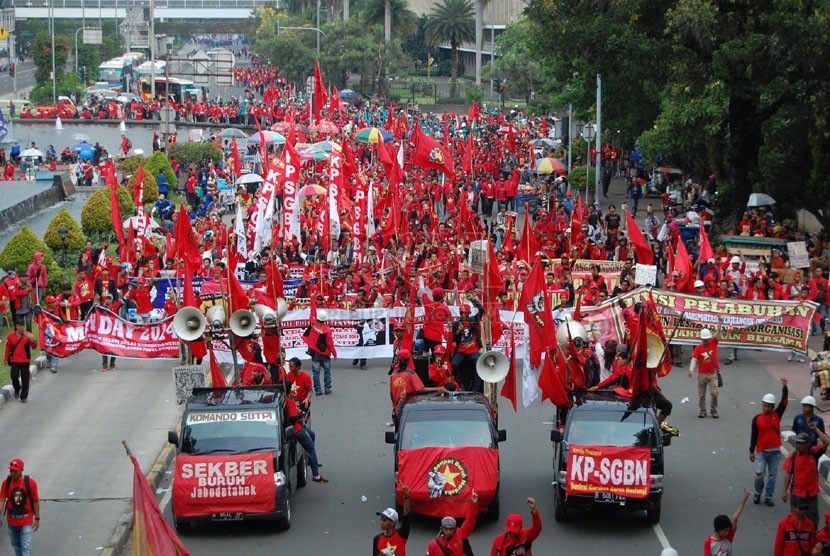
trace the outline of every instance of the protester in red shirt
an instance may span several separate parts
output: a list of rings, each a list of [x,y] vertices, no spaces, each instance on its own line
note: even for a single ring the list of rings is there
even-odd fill
[[[507,517],[505,531],[494,540],[491,550],[491,556],[508,556],[522,554],[532,556],[532,543],[539,535],[542,529],[542,521],[534,498],[528,497],[527,504],[531,511],[532,525],[528,528],[522,528],[523,523],[521,514],[511,514]]]
[[[737,528],[739,518],[751,493],[745,489],[743,498],[738,507],[731,518],[723,514],[719,515],[714,518],[714,532],[704,541],[704,556],[731,556],[733,547],[732,544]]]
[[[443,345],[439,345],[433,350],[434,362],[429,365],[429,379],[438,387],[445,387],[450,384],[457,389],[458,385],[454,376],[452,367],[446,357],[446,349]]]
[[[780,521],[775,540],[773,556],[802,556],[806,554],[810,554],[816,541],[815,536],[815,524],[807,518],[808,505],[805,500],[799,498],[793,501],[793,510],[789,515]]]
[[[14,329],[7,335],[4,358],[6,365],[10,367],[11,376],[15,399],[20,399],[22,403],[27,403],[30,377],[31,349],[37,349],[37,341],[30,331],[25,330],[25,323],[22,317],[18,317]]]
[[[796,450],[790,453],[784,463],[783,468],[786,473],[782,495],[782,500],[787,503],[788,495],[792,494],[793,506],[799,497],[803,499],[808,507],[807,516],[813,523],[818,524],[818,495],[820,491],[818,472],[818,460],[824,453],[830,440],[818,427],[814,421],[807,425],[819,438],[819,444],[811,447],[810,434],[802,432],[798,434],[796,440]]]
[[[393,424],[397,425],[397,413],[400,403],[405,401],[409,396],[417,394],[436,392],[446,392],[446,389],[442,387],[425,387],[419,376],[412,370],[408,369],[409,361],[411,357],[411,351],[405,348],[401,348],[397,353],[398,363],[397,369],[392,374],[389,381],[390,389],[390,395],[392,403]]]
[[[326,323],[328,316],[326,309],[318,309],[315,321],[306,328],[302,336],[304,343],[308,346],[312,361],[312,370],[315,394],[322,395],[323,391],[320,380],[320,373],[322,368],[324,376],[325,395],[331,394],[332,390],[331,365],[332,358],[336,359],[337,355],[333,339],[333,331]]]
[[[288,361],[288,371],[286,378],[290,384],[290,392],[298,401],[302,409],[307,412],[310,406],[311,398],[312,381],[309,374],[301,370],[302,361],[298,358],[294,357]]]
[[[372,556],[383,556],[387,555],[406,556],[405,550],[410,531],[409,521],[410,505],[409,487],[402,484],[401,489],[403,496],[402,515],[399,519],[397,511],[392,508],[388,508],[382,512],[376,512],[380,519],[381,532],[373,538],[373,549]]]
[[[471,503],[468,505],[467,512],[464,522],[460,528],[457,527],[456,520],[452,517],[444,517],[441,522],[440,534],[430,542],[427,549],[426,556],[465,556],[464,542],[474,530],[479,511],[478,501],[479,499],[478,493],[473,490],[471,497]]]
[[[707,386],[710,391],[710,410],[713,418],[720,417],[717,410],[718,394],[717,373],[720,368],[718,360],[718,344],[722,326],[722,322],[719,316],[719,325],[715,335],[707,328],[702,329],[700,335],[701,343],[694,348],[688,377],[693,377],[695,371],[698,371],[698,386],[699,418],[706,418],[705,398]]]
[[[443,301],[445,294],[444,289],[440,287],[436,287],[432,289],[432,300],[426,293],[422,293],[421,298],[425,310],[424,317],[423,337],[425,344],[425,351],[431,351],[439,344],[443,343],[444,335],[444,326],[451,320],[452,316],[448,307]]]
[[[780,421],[788,404],[788,388],[786,379],[779,379],[782,384],[781,400],[775,408],[775,395],[768,393],[762,397],[762,412],[754,417],[751,424],[750,452],[749,458],[755,465],[755,486],[754,503],[759,505],[764,485],[765,474],[767,479],[766,487],[765,504],[769,506],[774,506],[773,499],[782,443],[780,437],[781,428]]]
[[[39,495],[37,482],[31,477],[24,474],[24,462],[20,459],[13,459],[9,465],[10,474],[0,486],[0,499],[5,510],[11,544],[16,554],[30,554],[32,538],[32,533],[38,530],[40,525],[40,514]]]

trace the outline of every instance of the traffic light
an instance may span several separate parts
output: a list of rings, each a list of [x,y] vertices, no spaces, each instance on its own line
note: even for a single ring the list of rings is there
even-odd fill
[[[80,78],[82,83],[86,85],[87,79],[87,67],[83,65],[80,69]]]
[[[15,73],[15,67],[14,63],[10,63],[9,66],[9,75],[12,77],[14,77]]]

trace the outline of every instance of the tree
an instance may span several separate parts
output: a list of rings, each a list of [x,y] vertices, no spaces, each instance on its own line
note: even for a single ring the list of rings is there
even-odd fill
[[[222,161],[223,158],[221,150],[213,143],[176,143],[169,148],[169,156],[177,161],[183,168],[191,164],[206,164],[212,161],[217,163]],[[171,184],[176,182],[167,182]]]
[[[474,9],[472,3],[468,0],[443,0],[435,4],[425,30],[427,40],[431,47],[435,47],[444,42],[449,42],[451,50],[451,85],[450,96],[455,98],[457,90],[458,56],[458,49],[461,44],[475,39],[475,24],[473,16]]]
[[[103,189],[97,191],[92,194],[82,208],[81,221],[82,228],[87,236],[97,236],[104,235],[110,240],[115,237],[113,228],[112,217],[111,190],[109,185]],[[131,193],[122,187],[118,185],[117,196],[121,216],[125,219],[133,215],[135,211],[135,204]]]
[[[37,86],[51,82],[52,60],[52,55],[51,38],[49,34],[42,32],[37,34],[33,45],[32,52],[35,65],[35,78]],[[68,39],[64,36],[55,36],[55,76],[58,81],[64,74],[70,48]]]
[[[7,269],[13,269],[20,273],[25,273],[32,262],[35,252],[44,252],[43,262],[47,269],[48,286],[46,291],[51,294],[59,293],[61,284],[64,278],[64,274],[60,266],[55,260],[50,250],[29,228],[24,226],[6,245],[0,253],[0,268]]]
[[[363,12],[364,22],[369,26],[382,23],[384,30],[384,40],[388,42],[394,38],[408,37],[417,31],[417,16],[410,10],[408,0],[368,0]]]
[[[66,246],[68,250],[75,251],[79,251],[83,249],[85,245],[85,238],[82,230],[79,224],[65,208],[61,208],[48,225],[44,237],[44,241],[49,248],[56,252],[63,249],[63,242],[58,231],[62,227],[66,227],[68,231],[66,238]]]
[[[482,56],[483,28],[483,11],[486,5],[489,4],[489,0],[475,0],[475,81],[476,85],[480,85],[481,83]],[[494,44],[492,48],[496,48]]]
[[[509,25],[497,39],[498,49],[498,56],[495,60],[495,73],[484,72],[492,78],[498,77],[509,95],[519,95],[529,102],[532,94],[540,89],[545,81],[545,73],[532,46],[534,35],[534,29],[526,20],[516,24]]]

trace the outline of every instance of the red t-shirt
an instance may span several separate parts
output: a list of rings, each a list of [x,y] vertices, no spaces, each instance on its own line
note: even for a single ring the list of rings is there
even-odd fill
[[[291,394],[301,401],[305,401],[309,399],[309,393],[312,388],[312,381],[310,375],[300,370],[296,375],[292,373],[288,373],[287,377],[291,383]]]
[[[33,501],[39,500],[39,495],[36,481],[30,477],[29,480],[29,491],[27,492],[24,477],[17,481],[13,480],[7,485],[9,478],[5,479],[0,487],[0,500],[5,500],[8,496],[8,502],[6,506],[6,515],[7,523],[12,526],[21,526],[32,525],[34,522],[34,516]]]
[[[406,399],[407,396],[425,388],[419,376],[413,372],[405,371],[396,371],[390,378],[390,393],[393,409],[393,413],[396,414],[399,403],[402,399]]]
[[[820,444],[809,449],[807,453],[803,455],[793,452],[787,457],[783,466],[784,472],[793,473],[791,493],[794,496],[812,497],[818,495],[820,491],[817,468],[817,462],[821,454],[824,447]]]
[[[725,539],[718,540],[710,536],[705,540],[703,556],[732,556],[732,542],[736,532],[736,528],[731,528]]]
[[[720,367],[717,357],[718,338],[712,338],[705,346],[700,344],[695,347],[692,358],[698,361],[698,372],[701,374],[708,374],[716,372]]]

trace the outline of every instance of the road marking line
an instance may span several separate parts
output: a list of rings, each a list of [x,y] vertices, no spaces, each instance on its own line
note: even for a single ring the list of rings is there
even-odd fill
[[[659,541],[664,549],[671,548],[671,545],[659,523],[653,525],[653,529]]]
[[[160,502],[160,508],[162,512],[164,512],[166,507],[170,502],[172,495],[172,484],[170,487],[165,493]]]

